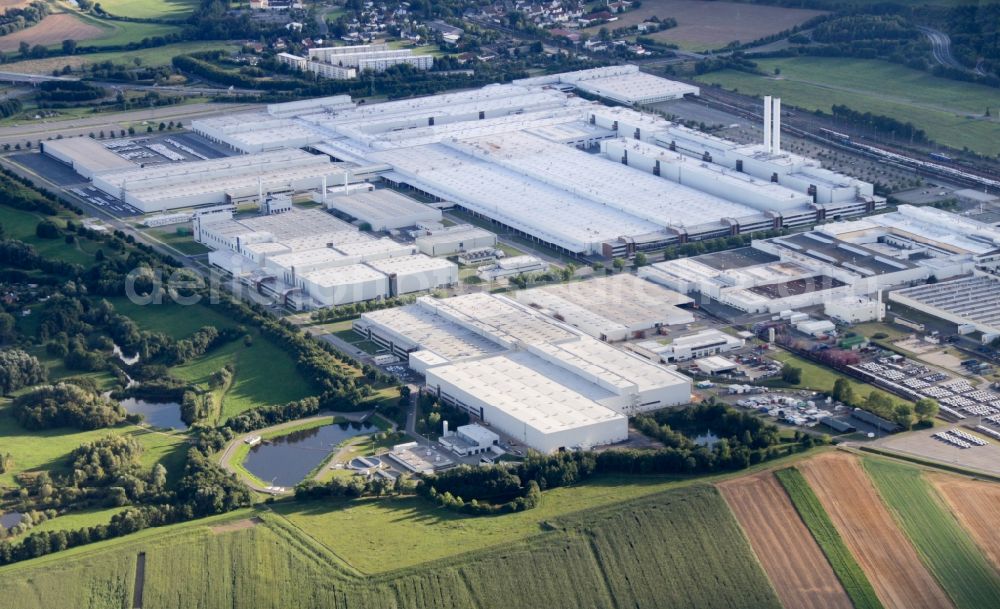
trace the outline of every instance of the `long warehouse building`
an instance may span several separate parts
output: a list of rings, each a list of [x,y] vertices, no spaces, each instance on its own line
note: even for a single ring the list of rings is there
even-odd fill
[[[628,437],[627,416],[690,401],[690,378],[612,346],[506,297],[484,294],[471,294],[444,299],[422,297],[413,305],[363,314],[354,324],[355,331],[401,357],[407,358],[411,369],[425,376],[427,390],[532,448],[547,453],[566,448],[586,448],[623,441]]]

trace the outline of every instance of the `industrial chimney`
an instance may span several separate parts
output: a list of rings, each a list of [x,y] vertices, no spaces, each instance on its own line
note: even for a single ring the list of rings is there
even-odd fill
[[[764,138],[764,148],[769,153],[776,153],[780,152],[781,110],[781,102],[780,98],[773,98],[770,96],[764,96],[763,122]]]

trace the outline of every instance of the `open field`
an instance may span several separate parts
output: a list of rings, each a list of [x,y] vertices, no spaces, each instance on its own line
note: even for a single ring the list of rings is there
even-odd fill
[[[873,391],[879,392],[896,402],[904,402],[904,399],[877,388],[869,384],[858,381],[829,368],[812,362],[786,351],[777,349],[769,354],[774,359],[802,369],[802,376],[800,384],[794,387],[826,392],[831,391],[835,382],[839,378],[844,378],[851,384],[855,397],[865,398]]]
[[[655,16],[663,19],[671,17],[677,20],[678,27],[650,35],[654,39],[667,43],[673,43],[690,50],[705,50],[723,47],[733,41],[749,42],[788,29],[824,12],[819,11],[769,6],[748,3],[714,2],[709,4],[695,0],[645,0],[641,7],[618,16],[617,21],[583,30],[595,36],[603,26],[612,29],[636,25]]]
[[[132,536],[0,569],[0,594],[10,601],[9,609],[41,609],[72,602],[74,606],[103,607],[131,606],[137,552],[146,552],[144,606],[162,609],[195,607],[324,608],[508,608],[530,599],[530,607],[602,609],[616,606],[697,609],[779,609],[779,603],[732,515],[713,487],[698,485],[654,495],[648,499],[552,521],[546,529],[535,528],[531,539],[505,546],[501,551],[472,552],[435,564],[433,568],[411,569],[372,578],[357,579],[342,567],[335,556],[281,518],[261,512],[262,525],[223,528],[223,524],[245,520],[251,513],[246,510],[221,518],[142,532]]]
[[[219,41],[208,42],[183,42],[158,47],[125,51],[116,51],[18,61],[5,64],[4,70],[32,74],[50,74],[55,70],[60,70],[67,65],[77,71],[82,67],[108,61],[117,64],[133,64],[137,58],[141,65],[156,67],[169,64],[174,56],[209,50],[222,49],[228,50],[236,47]]]
[[[697,77],[700,82],[719,85],[750,95],[776,95],[782,98],[783,104],[796,106],[810,111],[820,109],[829,113],[833,104],[845,105],[857,111],[889,116],[904,122],[911,122],[926,132],[929,138],[939,143],[960,149],[966,146],[975,151],[989,155],[1000,154],[1000,120],[983,118],[986,108],[996,108],[997,91],[991,87],[936,77],[927,72],[883,61],[848,58],[797,57],[757,60],[758,66],[767,76],[729,70],[705,74]],[[775,68],[781,69],[780,77],[772,76]]]
[[[257,330],[248,328],[248,333],[253,339],[250,347],[239,339],[225,344],[190,362],[171,369],[171,374],[185,381],[206,386],[210,376],[228,364],[235,368],[233,380],[222,398],[221,421],[250,408],[265,405],[281,404],[314,394],[310,380],[303,376],[291,356]],[[210,306],[199,304],[186,306],[166,301],[162,304],[138,305],[125,298],[113,298],[112,302],[118,312],[131,318],[142,327],[150,331],[166,333],[176,339],[185,338],[206,325],[222,328],[234,327],[234,322]]]
[[[181,19],[190,14],[199,3],[197,0],[101,0],[101,7],[111,15],[138,18]]]
[[[1000,607],[1000,577],[983,556],[979,549],[923,477],[919,468],[875,458],[866,458],[862,463],[886,504],[895,515],[899,526],[911,540],[929,569],[959,609],[986,609]]]
[[[62,429],[31,431],[24,429],[9,415],[5,407],[0,409],[0,450],[13,456],[14,466],[4,474],[0,474],[0,485],[14,485],[14,475],[28,471],[57,471],[63,473],[67,471],[69,453],[82,444],[93,441],[110,434],[130,436],[143,445],[142,465],[150,469],[158,461],[165,466],[172,479],[180,474],[180,467],[187,449],[186,437],[182,434],[158,432],[132,425],[121,426],[116,428],[85,431]]]
[[[816,609],[852,609],[854,606],[817,543],[796,512],[787,494],[771,472],[767,471],[756,475],[733,479],[719,485],[719,489],[749,538],[752,547],[785,607],[810,607]]]
[[[841,537],[816,496],[800,472],[793,467],[774,472],[776,477],[780,482],[801,519],[819,545],[856,609],[881,609],[882,605],[869,581]]]
[[[986,482],[951,476],[936,474],[930,474],[928,478],[956,516],[965,530],[972,536],[980,550],[996,569],[1000,570],[1000,513],[997,509],[1000,504],[1000,486]]]
[[[4,228],[8,237],[20,240],[33,246],[39,254],[49,258],[77,264],[90,265],[94,264],[94,255],[99,247],[90,242],[67,245],[62,238],[54,239],[43,239],[36,236],[36,225],[46,219],[55,221],[61,227],[65,227],[65,221],[72,218],[68,212],[61,213],[54,217],[35,212],[25,211],[5,206],[1,208],[0,223]]]
[[[55,13],[47,16],[34,26],[0,37],[0,51],[6,52],[17,51],[21,42],[25,42],[32,46],[36,45],[49,46],[61,44],[63,40],[72,39],[82,43],[106,35],[107,30],[87,21],[82,20],[72,13]]]
[[[193,240],[190,232],[191,228],[189,224],[175,226],[159,229],[149,229],[145,231],[147,235],[154,239],[170,246],[182,253],[186,255],[196,255],[205,254],[212,250]],[[188,230],[187,234],[182,234],[178,232],[180,227],[186,227]]]
[[[800,469],[842,538],[861,566],[886,609],[938,609],[954,606],[925,567],[910,542],[897,527],[895,521],[856,458],[847,454],[829,453],[799,464]]]

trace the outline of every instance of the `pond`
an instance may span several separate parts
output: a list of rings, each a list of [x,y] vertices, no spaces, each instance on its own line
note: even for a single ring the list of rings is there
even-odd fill
[[[130,397],[118,401],[128,413],[142,415],[144,422],[154,427],[181,430],[189,429],[181,418],[181,404],[173,402],[151,402],[144,400]]]
[[[6,512],[0,513],[0,528],[8,529],[20,523],[23,515],[19,512],[12,511],[10,512]]]
[[[285,435],[268,439],[251,448],[243,464],[246,469],[262,481],[278,486],[291,487],[299,483],[335,449],[343,441],[356,436],[369,434],[379,430],[376,426],[365,423],[345,423],[332,424],[305,430],[296,431]]]

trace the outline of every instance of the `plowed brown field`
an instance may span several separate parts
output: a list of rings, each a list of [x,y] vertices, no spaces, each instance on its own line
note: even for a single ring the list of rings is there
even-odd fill
[[[79,42],[104,36],[108,34],[106,30],[84,21],[70,13],[58,13],[48,15],[37,25],[0,37],[0,51],[7,52],[17,50],[21,42],[25,42],[32,46],[37,45],[48,46],[58,44],[67,39],[72,39]]]
[[[834,453],[820,456],[802,463],[799,467],[830,517],[844,541],[856,558],[886,609],[940,609],[954,606],[922,563],[910,542],[897,526],[868,477],[855,457],[842,453]]]
[[[928,477],[944,498],[952,511],[994,567],[1000,570],[1000,485],[952,476],[934,475]]]
[[[821,550],[799,516],[783,488],[770,471],[755,475],[731,480],[719,485],[720,490],[750,540],[753,549],[769,577],[785,609],[852,609],[853,605]]]

